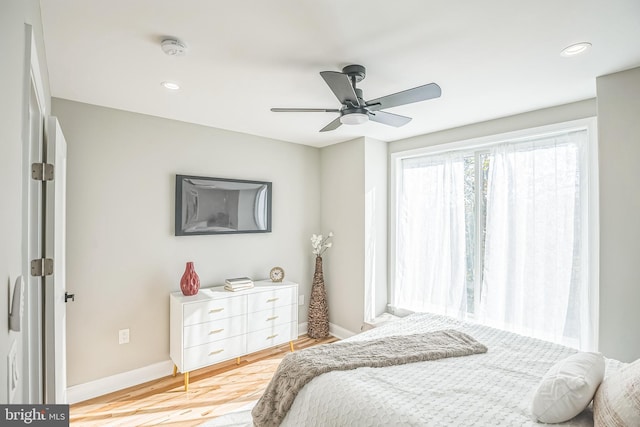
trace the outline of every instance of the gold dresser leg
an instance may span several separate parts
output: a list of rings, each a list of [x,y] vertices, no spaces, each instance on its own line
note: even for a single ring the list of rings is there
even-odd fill
[[[177,373],[177,365],[174,364],[173,371],[173,372],[172,376],[175,377],[176,377]]]
[[[290,351],[293,352],[294,352],[294,346],[293,341],[290,341]]]
[[[189,385],[189,372],[185,372],[184,375],[184,385],[185,391],[188,391]]]
[[[240,357],[237,357],[236,360],[236,364],[239,365],[240,365]]]

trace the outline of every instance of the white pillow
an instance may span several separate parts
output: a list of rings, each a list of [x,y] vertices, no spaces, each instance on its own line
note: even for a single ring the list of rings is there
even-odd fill
[[[592,400],[597,389],[604,377],[605,368],[604,357],[598,353],[579,352],[560,361],[550,368],[543,378],[534,395],[530,410],[536,420],[545,423],[558,423],[570,420],[584,410]]]
[[[599,427],[636,426],[640,425],[640,358],[634,362],[627,365],[619,371],[607,377],[598,389],[594,399],[594,426]]]

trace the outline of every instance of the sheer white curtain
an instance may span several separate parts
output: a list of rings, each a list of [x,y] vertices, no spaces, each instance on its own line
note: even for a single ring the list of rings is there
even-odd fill
[[[442,155],[403,159],[401,167],[401,188],[399,192],[398,209],[396,257],[394,289],[392,300],[392,305],[415,311],[427,311],[456,316],[464,315],[466,310],[465,269],[465,213],[464,190],[464,161],[460,154],[449,153]]]
[[[586,144],[586,132],[573,132],[565,135],[495,146],[491,149],[487,196],[486,233],[484,269],[478,317],[483,323],[531,336],[579,347],[585,343],[585,328],[580,328],[580,318],[588,308],[583,290],[585,253],[583,237],[581,185],[581,151]]]

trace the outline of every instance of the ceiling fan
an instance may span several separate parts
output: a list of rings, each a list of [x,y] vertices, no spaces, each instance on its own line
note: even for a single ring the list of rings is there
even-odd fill
[[[319,73],[343,106],[338,109],[296,108],[271,108],[271,112],[334,112],[341,115],[319,131],[322,132],[335,130],[342,124],[362,124],[369,120],[391,126],[400,127],[410,122],[412,118],[387,112],[381,110],[440,97],[441,89],[437,84],[431,83],[364,102],[362,89],[356,88],[356,84],[364,79],[366,75],[366,67],[359,65],[348,65],[342,69],[342,72],[328,71],[323,71]]]

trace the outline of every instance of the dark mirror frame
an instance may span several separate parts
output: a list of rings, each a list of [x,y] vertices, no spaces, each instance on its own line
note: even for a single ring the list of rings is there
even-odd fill
[[[271,215],[272,183],[267,181],[252,181],[239,179],[217,178],[189,175],[176,175],[175,222],[175,236],[184,236],[211,234],[271,233]],[[216,206],[200,220],[186,224],[189,210],[194,211],[197,219],[198,210],[203,209],[199,198],[195,197],[189,200],[183,190],[186,185],[198,187],[190,181],[198,181],[201,186],[203,192],[209,191],[230,192],[229,197],[221,195],[210,195],[209,206]],[[250,205],[242,206],[239,200],[241,191],[246,190],[248,196],[257,195],[258,188],[264,188],[266,192],[265,206],[261,209],[265,216],[260,221],[256,220],[256,200]],[[253,215],[254,223],[250,229],[232,221],[234,213],[239,218],[242,211],[246,214],[245,218],[249,215]],[[264,222],[264,228],[260,228],[257,222]],[[224,199],[225,203],[220,203],[220,199]],[[227,200],[232,200],[231,204]]]

